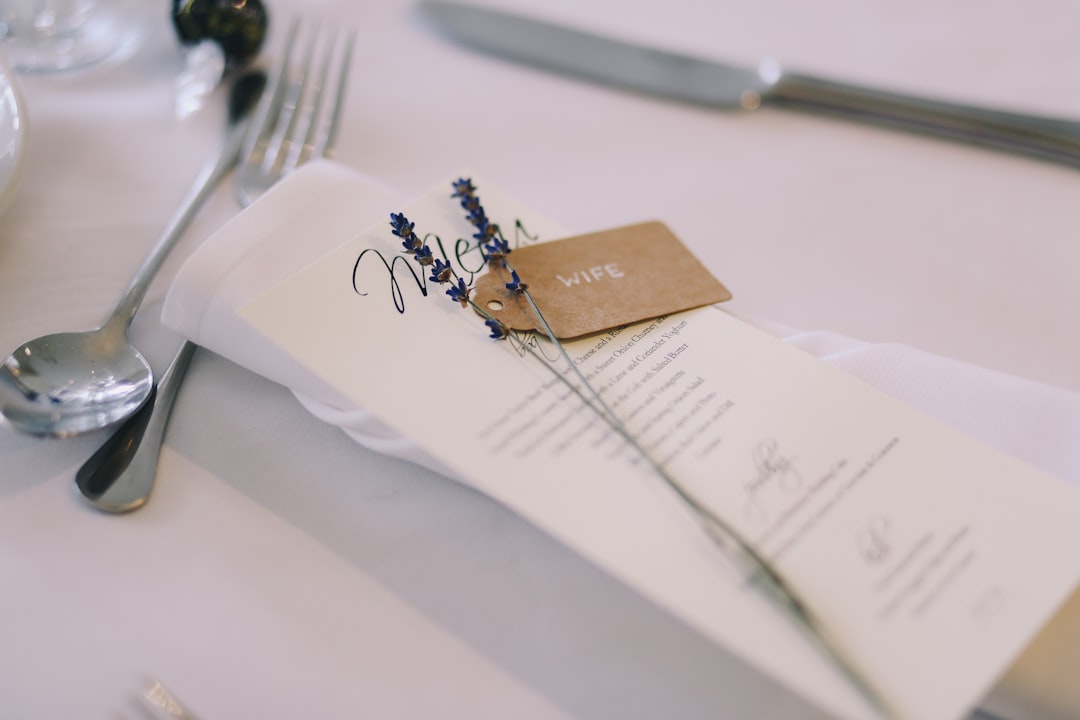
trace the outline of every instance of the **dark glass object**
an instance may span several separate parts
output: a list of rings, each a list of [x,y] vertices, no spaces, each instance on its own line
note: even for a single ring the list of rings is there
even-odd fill
[[[242,66],[256,57],[265,39],[268,25],[268,16],[262,0],[173,0],[172,20],[182,44],[193,45],[208,39],[217,42],[222,49],[228,67]]]

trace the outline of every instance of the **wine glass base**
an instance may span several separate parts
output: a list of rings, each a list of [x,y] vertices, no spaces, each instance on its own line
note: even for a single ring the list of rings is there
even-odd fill
[[[84,0],[77,7],[71,2],[40,0],[29,4],[35,12],[29,19],[0,18],[0,49],[11,67],[21,73],[48,73],[76,69],[102,61],[134,48],[144,31],[146,3],[139,0]]]

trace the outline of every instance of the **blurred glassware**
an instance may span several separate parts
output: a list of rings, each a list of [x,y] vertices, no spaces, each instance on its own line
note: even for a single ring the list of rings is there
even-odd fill
[[[182,119],[192,114],[200,109],[225,75],[227,66],[226,60],[220,45],[211,40],[205,40],[183,50],[184,68],[175,81],[175,103],[177,117]]]
[[[10,203],[23,168],[27,145],[27,134],[28,130],[25,107],[16,77],[0,57],[0,215],[4,212]]]
[[[0,0],[0,48],[13,68],[21,72],[51,72],[80,68],[134,48],[142,33],[148,7],[153,4],[144,0]]]

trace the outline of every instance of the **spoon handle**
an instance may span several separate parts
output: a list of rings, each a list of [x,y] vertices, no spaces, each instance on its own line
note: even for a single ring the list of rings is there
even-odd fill
[[[142,506],[149,497],[154,485],[160,451],[173,404],[184,373],[197,346],[189,341],[184,342],[144,406],[123,424],[81,467],[75,477],[75,485],[80,494],[89,504],[102,511],[113,513],[129,512]]]
[[[230,92],[229,128],[215,161],[204,166],[164,232],[152,249],[133,279],[105,325],[114,329],[126,331],[134,317],[151,282],[167,256],[203,203],[219,182],[236,163],[244,143],[249,120],[248,111],[261,94],[266,81],[265,74],[259,70],[245,74],[236,80]]]

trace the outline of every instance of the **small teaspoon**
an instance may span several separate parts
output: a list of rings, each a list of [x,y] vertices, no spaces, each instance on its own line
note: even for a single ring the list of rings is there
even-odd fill
[[[51,334],[26,342],[11,353],[0,366],[0,414],[16,429],[33,434],[64,437],[104,428],[124,420],[140,408],[153,390],[153,373],[148,363],[127,338],[127,331],[155,274],[202,204],[237,160],[246,134],[246,121],[265,84],[265,74],[258,70],[238,78],[229,92],[229,128],[218,158],[201,172],[187,197],[130,284],[112,314],[100,328],[90,331]]]

